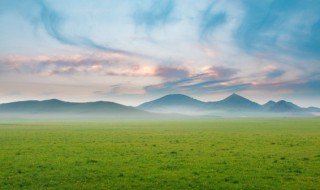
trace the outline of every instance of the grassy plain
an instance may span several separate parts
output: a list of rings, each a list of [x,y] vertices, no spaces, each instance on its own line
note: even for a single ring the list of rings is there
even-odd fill
[[[170,189],[320,189],[320,119],[311,118],[307,119],[229,119],[174,121],[133,121],[65,122],[0,121],[0,189]]]

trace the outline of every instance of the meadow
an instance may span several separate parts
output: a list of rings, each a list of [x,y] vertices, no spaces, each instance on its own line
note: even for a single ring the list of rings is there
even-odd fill
[[[279,119],[224,119],[202,120],[168,121],[24,121],[0,121],[0,189],[138,189],[286,189],[320,189],[320,118]]]

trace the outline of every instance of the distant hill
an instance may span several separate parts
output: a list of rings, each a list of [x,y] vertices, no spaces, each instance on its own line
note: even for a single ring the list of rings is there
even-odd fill
[[[51,115],[62,116],[73,115],[93,117],[107,117],[111,116],[113,117],[142,116],[150,113],[148,113],[137,109],[133,107],[126,106],[112,102],[107,102],[103,101],[82,103],[65,102],[60,100],[54,99],[49,100],[39,101],[24,101],[0,104],[0,114],[21,115],[25,114],[32,115]]]
[[[268,116],[272,117],[295,116],[310,116],[312,112],[320,112],[320,109],[315,107],[307,108],[302,108],[290,102],[284,101],[284,100],[276,102],[274,101],[270,101],[263,105],[261,105],[244,97],[234,93],[222,100],[213,102],[204,102],[182,94],[173,94],[167,95],[155,100],[141,104],[136,108],[143,110],[158,113],[176,113],[190,115],[202,115],[220,117],[261,117]]]
[[[267,111],[270,110],[271,106],[272,108],[276,103],[277,102],[271,100],[266,103],[262,105],[263,109]]]
[[[314,107],[309,107],[307,108],[304,109],[310,112],[320,112],[320,108]]]
[[[149,102],[144,103],[138,106],[139,109],[153,112],[166,113],[171,113],[190,114],[196,114],[201,112],[205,110],[206,108],[206,103],[182,94],[170,94]]]
[[[0,119],[7,118],[53,118],[97,118],[101,119],[110,118],[156,118],[160,119],[173,118],[184,118],[192,116],[211,117],[275,117],[298,116],[315,116],[320,115],[320,108],[313,107],[303,108],[293,103],[282,100],[277,102],[270,101],[263,105],[261,105],[235,93],[222,100],[213,102],[204,102],[182,94],[171,94],[142,104],[136,107],[127,106],[112,102],[103,101],[79,103],[73,102],[67,102],[55,99],[40,101],[32,100],[0,104]]]
[[[289,102],[282,100],[277,102],[270,101],[262,107],[266,108],[265,109],[265,110],[273,112],[300,112],[304,111],[303,108],[300,107],[290,102]]]
[[[250,111],[257,110],[261,110],[262,106],[259,104],[241,96],[237,94],[233,93],[233,94],[224,99],[220,101],[214,102],[208,102],[208,107],[209,105],[210,109],[219,109],[235,111],[244,110]]]
[[[179,94],[175,94],[167,95],[149,102],[144,103],[137,107],[137,108],[148,111],[160,113],[177,113],[193,115],[212,115],[218,112],[220,115],[222,112],[231,111],[235,112],[240,111],[258,111],[262,110],[262,106],[252,101],[234,93],[228,97],[220,101],[212,102],[204,102],[190,97],[185,95]]]

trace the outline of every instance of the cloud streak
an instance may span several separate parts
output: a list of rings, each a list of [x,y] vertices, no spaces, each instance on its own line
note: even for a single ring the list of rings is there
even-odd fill
[[[178,67],[177,67],[160,66],[155,70],[155,74],[158,76],[162,76],[161,77],[167,80],[174,80],[186,78],[188,77],[190,73],[189,72],[186,68]]]
[[[313,1],[309,0],[305,1],[294,0],[290,1],[281,0],[263,1],[253,1],[243,0],[244,14],[244,18],[238,28],[234,32],[234,37],[240,47],[248,51],[266,51],[278,54],[280,52],[291,55],[301,55],[305,54],[314,57],[319,57],[319,53],[315,53],[320,49],[318,34],[317,32],[320,30],[319,17],[314,17],[320,10],[320,1]]]
[[[153,27],[164,25],[170,21],[172,20],[172,14],[174,10],[175,6],[175,1],[173,0],[162,0],[164,1],[153,0],[150,6],[146,8],[140,7],[134,12],[133,17],[135,24],[138,25],[144,26],[150,29],[155,28]]]
[[[199,28],[200,32],[200,38],[203,40],[207,39],[209,36],[213,31],[215,29],[226,22],[227,20],[227,16],[225,12],[219,12],[213,9],[217,2],[216,1],[212,1],[201,14],[201,19]]]
[[[0,58],[1,68],[0,66],[0,71],[5,74],[16,73],[23,73],[53,75],[81,74],[88,74],[92,73],[105,75],[137,76],[145,76],[154,75],[155,71],[155,63],[138,57],[134,58],[133,57],[121,54],[107,52],[109,53],[87,53],[70,55],[70,54],[51,55],[51,56],[46,55],[38,56],[24,56],[14,55]]]
[[[89,38],[85,37],[68,37],[61,32],[61,26],[62,26],[64,22],[64,18],[56,11],[50,8],[45,2],[40,0],[36,0],[41,8],[41,12],[40,17],[45,29],[50,36],[55,39],[64,44],[81,47],[94,49],[107,52],[118,53],[133,55],[135,54],[133,53],[122,50],[111,48],[110,47],[101,45],[96,43]]]
[[[214,91],[237,91],[246,89],[250,85],[242,81],[235,77],[238,72],[238,69],[229,68],[221,66],[217,66],[213,67],[207,67],[202,69],[201,73],[192,74],[189,72],[184,72],[182,76],[171,80],[168,80],[163,83],[155,85],[146,86],[146,91],[150,93],[159,93],[163,94],[168,93],[189,93],[193,94],[204,93],[210,93]],[[178,68],[172,72],[180,72],[182,71]]]
[[[207,67],[203,68],[203,71],[212,78],[217,79],[222,79],[234,77],[240,71],[237,69],[231,68],[220,66],[213,66],[211,67]]]

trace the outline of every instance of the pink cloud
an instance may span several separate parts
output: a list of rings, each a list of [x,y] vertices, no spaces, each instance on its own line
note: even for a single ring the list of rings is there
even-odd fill
[[[218,79],[223,79],[233,77],[237,74],[238,74],[239,70],[237,69],[231,68],[220,66],[213,66],[209,67],[205,67],[202,69],[204,73],[205,73],[211,77],[211,78]]]

